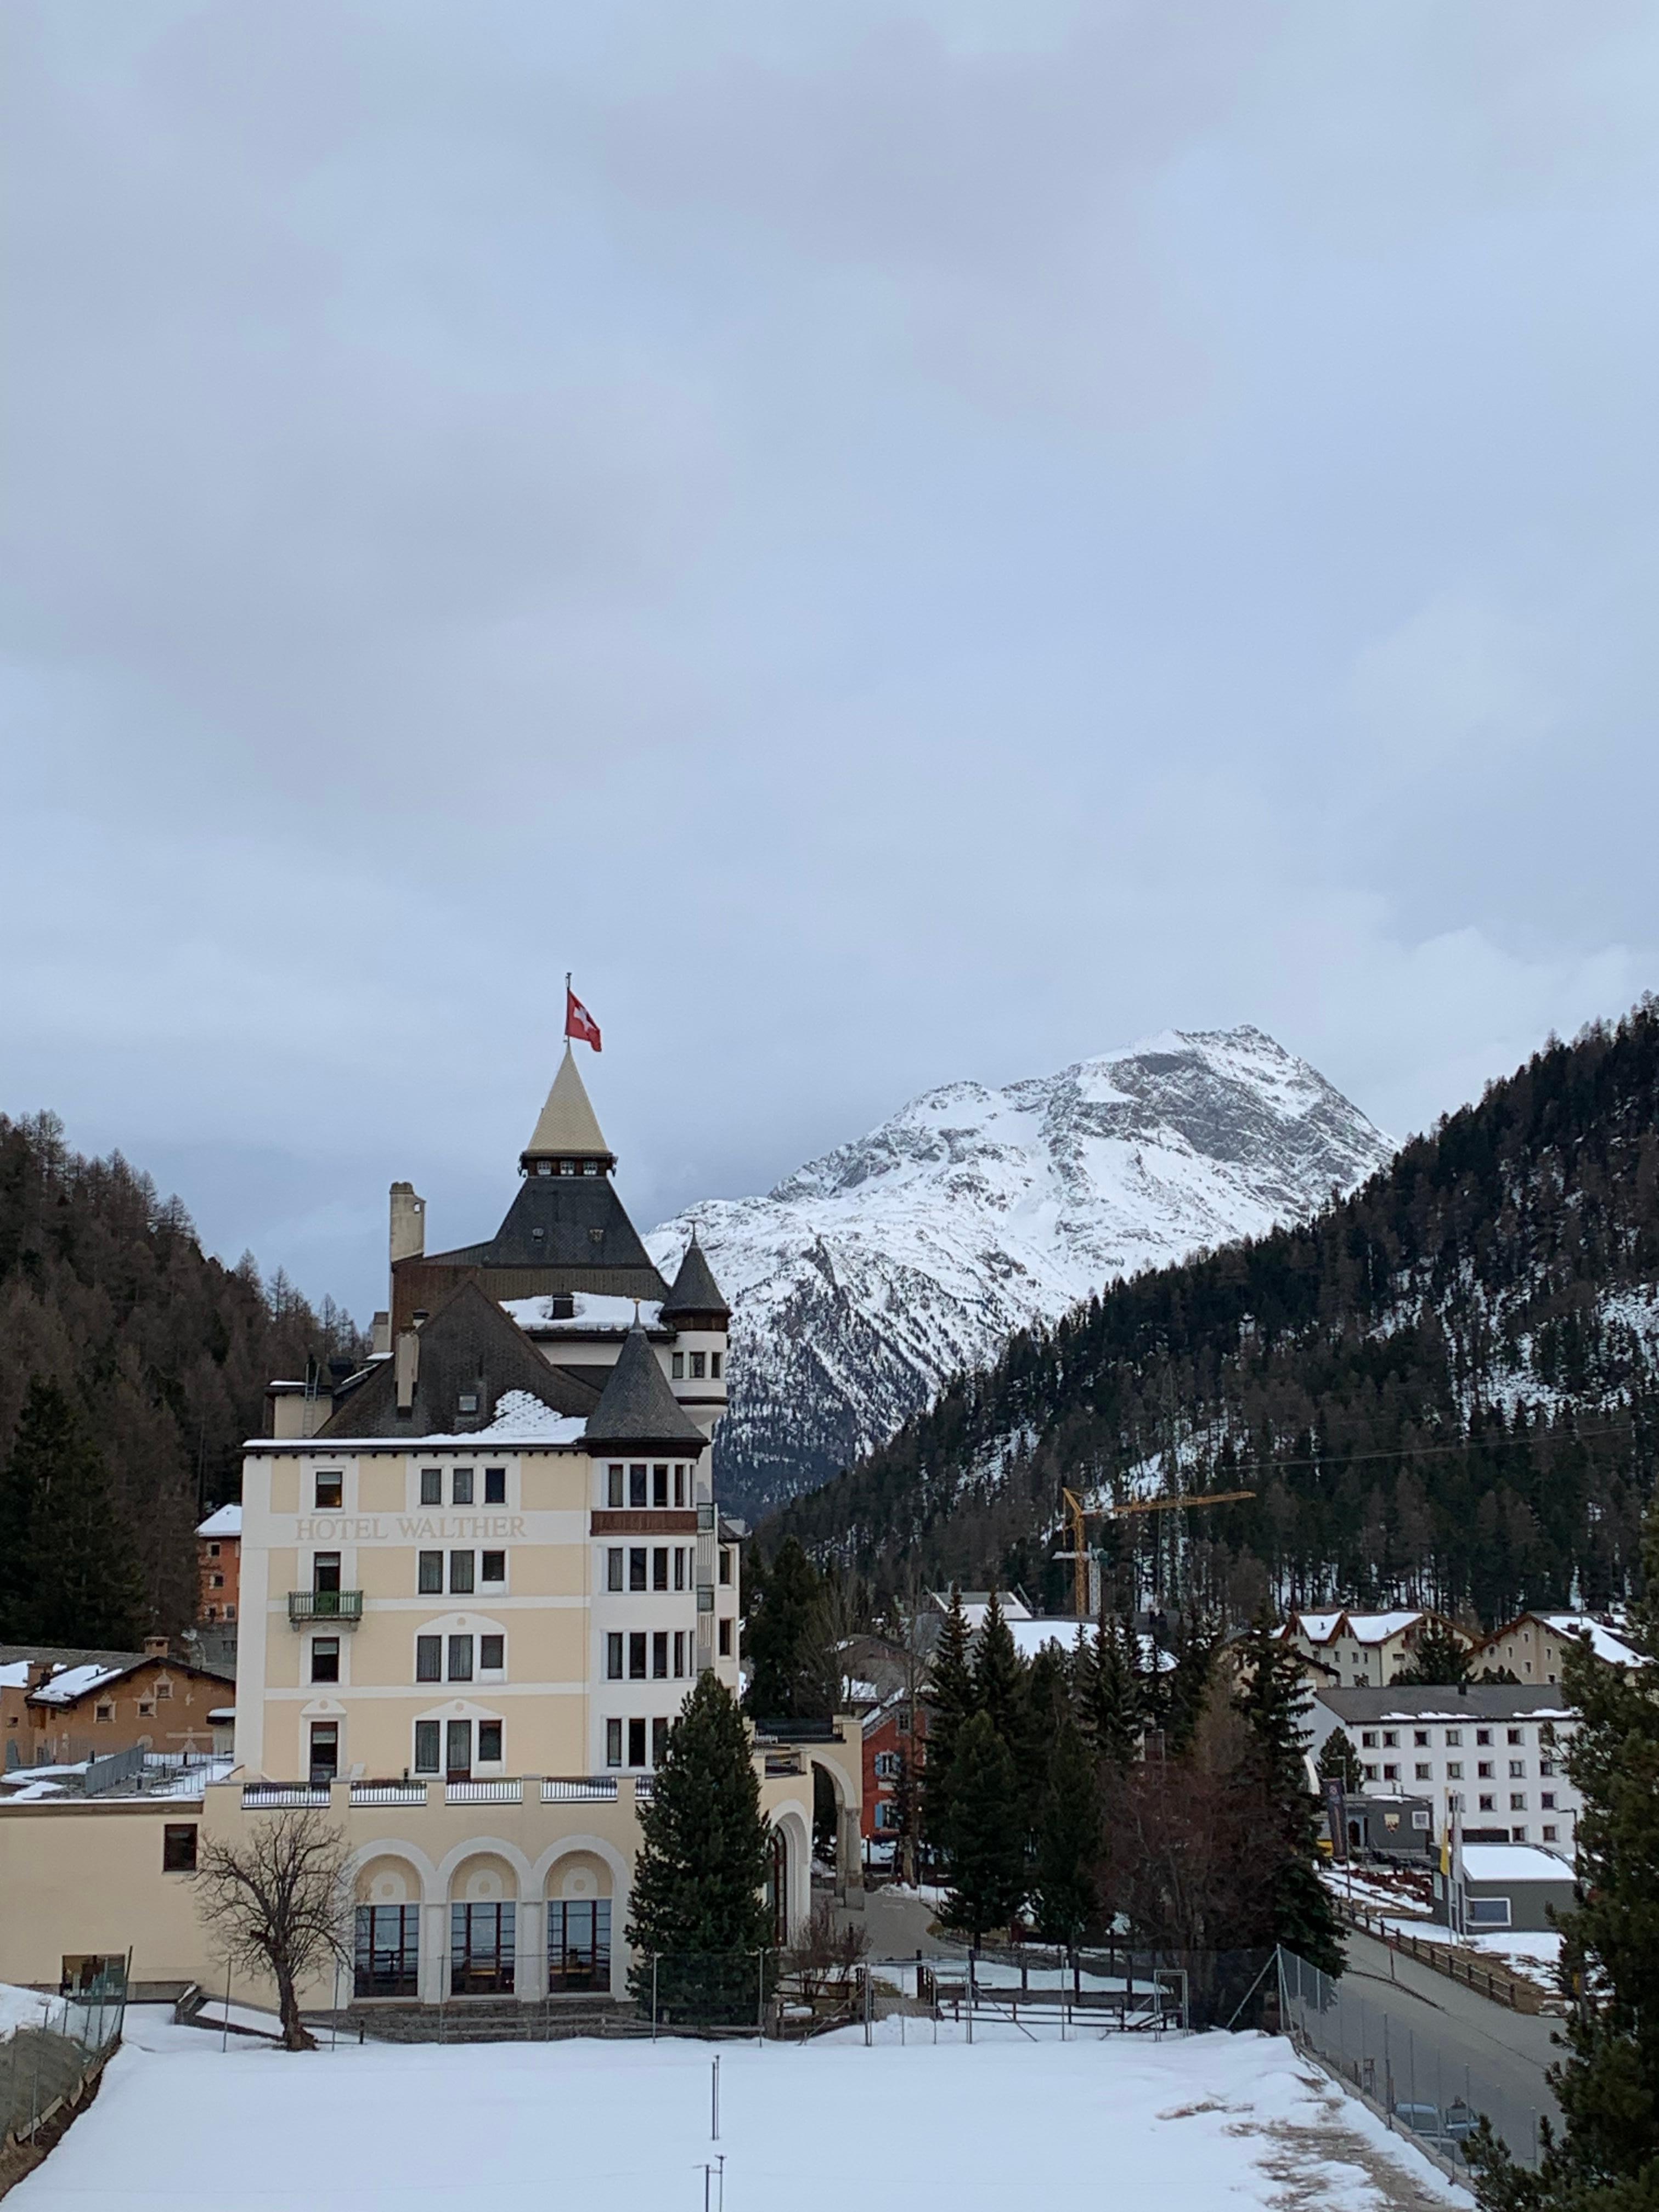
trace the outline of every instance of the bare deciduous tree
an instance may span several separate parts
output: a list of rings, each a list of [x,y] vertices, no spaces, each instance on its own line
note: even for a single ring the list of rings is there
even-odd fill
[[[317,1970],[347,1961],[348,1846],[343,1832],[310,1810],[293,1810],[256,1820],[243,1842],[205,1841],[197,1870],[198,1910],[221,1954],[232,1966],[276,1983],[285,2049],[300,2051],[317,2047],[300,2016],[298,1990]]]

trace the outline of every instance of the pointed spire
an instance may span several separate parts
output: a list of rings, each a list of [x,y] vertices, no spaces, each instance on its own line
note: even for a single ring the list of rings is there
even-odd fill
[[[721,1327],[729,1317],[729,1309],[698,1241],[694,1223],[690,1240],[669,1294],[660,1310],[664,1320],[690,1314],[721,1316]]]
[[[605,1139],[577,1067],[569,1042],[520,1164],[527,1165],[540,1158],[599,1158],[611,1164],[615,1158]]]
[[[643,1327],[636,1322],[629,1330],[623,1349],[605,1382],[599,1402],[587,1420],[586,1438],[589,1443],[659,1445],[681,1451],[701,1452],[708,1440],[678,1403]]]

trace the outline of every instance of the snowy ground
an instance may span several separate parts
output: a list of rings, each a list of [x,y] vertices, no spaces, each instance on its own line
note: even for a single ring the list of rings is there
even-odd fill
[[[804,2046],[726,2045],[720,2051],[720,2142],[710,2142],[711,2049],[692,2042],[348,2047],[295,2058],[247,2040],[221,2054],[216,2037],[173,2025],[164,2008],[137,2008],[98,2098],[14,2198],[18,2212],[97,2205],[101,2212],[167,2212],[209,2185],[217,2212],[362,2212],[365,2205],[507,2212],[518,2206],[602,2205],[610,2212],[699,2212],[707,2160],[722,2153],[730,2212],[842,2212],[862,2176],[878,2176],[883,2197],[958,2212],[1004,2212],[1011,2201],[1070,2201],[1081,2193],[1184,2212],[1299,2205],[1329,2212],[1418,2212],[1470,2201],[1275,2039],[1214,2034],[1145,2045],[1123,2040],[1036,2043],[1006,2031],[975,2042],[898,2040],[896,2020],[871,2050],[857,2031]]]
[[[0,1984],[0,2041],[7,2039],[21,2027],[35,2027],[53,2009],[55,2001],[34,1991],[15,1985]]]

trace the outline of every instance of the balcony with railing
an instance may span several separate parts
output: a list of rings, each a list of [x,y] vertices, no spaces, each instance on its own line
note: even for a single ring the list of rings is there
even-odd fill
[[[361,1622],[364,1594],[360,1590],[334,1589],[313,1589],[289,1592],[288,1610],[291,1627],[301,1629],[319,1626],[354,1628]]]

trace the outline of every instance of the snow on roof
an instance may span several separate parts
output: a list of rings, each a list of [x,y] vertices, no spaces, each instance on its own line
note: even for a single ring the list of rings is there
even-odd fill
[[[1014,1620],[1006,1623],[1017,1649],[1024,1658],[1030,1659],[1047,1644],[1054,1644],[1068,1650],[1074,1649],[1089,1636],[1091,1625],[1064,1617]]]
[[[1649,1663],[1645,1656],[1617,1630],[1590,1616],[1563,1613],[1542,1614],[1536,1616],[1558,1635],[1588,1635],[1596,1658],[1609,1663],[1643,1665]]]
[[[242,1531],[242,1507],[239,1503],[222,1506],[198,1525],[197,1533],[199,1537],[212,1539],[225,1538],[240,1538]]]
[[[0,1687],[27,1687],[30,1662],[25,1660],[0,1663]]]
[[[1463,1869],[1467,1880],[1480,1882],[1571,1881],[1574,1870],[1565,1860],[1540,1847],[1530,1845],[1467,1844],[1461,1848]]]
[[[235,1716],[235,1707],[232,1705],[210,1710],[207,1716],[210,1723],[228,1724],[234,1722]]]
[[[129,1669],[87,1664],[61,1668],[33,1694],[35,1703],[69,1704],[123,1676]]]
[[[502,1394],[496,1402],[495,1416],[486,1429],[474,1433],[500,1442],[508,1438],[544,1442],[574,1443],[584,1436],[586,1425],[586,1417],[564,1415],[528,1391],[510,1390]]]
[[[1297,1613],[1293,1620],[1312,1643],[1328,1643],[1342,1626],[1362,1645],[1384,1643],[1424,1618],[1420,1608],[1368,1613],[1340,1610]]]
[[[583,1334],[599,1331],[626,1333],[635,1319],[635,1301],[629,1297],[576,1291],[571,1295],[574,1312],[568,1317],[552,1316],[553,1293],[501,1301],[503,1311],[522,1329]],[[638,1319],[647,1329],[654,1329],[660,1325],[661,1301],[644,1300],[638,1302]]]

